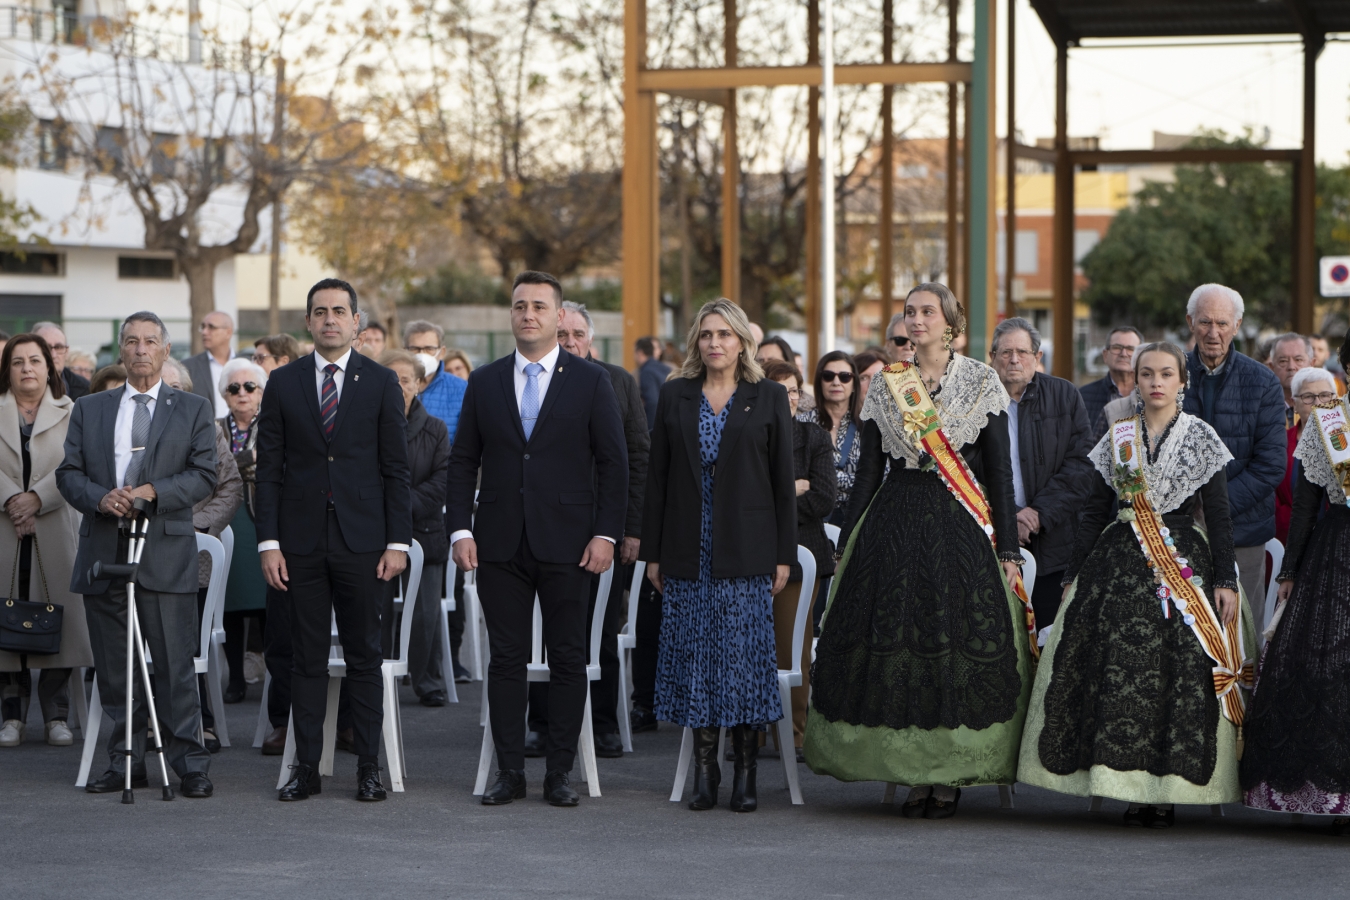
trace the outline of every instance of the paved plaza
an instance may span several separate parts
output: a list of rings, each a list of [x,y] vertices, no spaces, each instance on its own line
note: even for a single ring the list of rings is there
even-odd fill
[[[402,698],[409,768],[407,791],[377,805],[355,802],[355,758],[342,752],[321,796],[299,803],[279,804],[273,791],[281,760],[250,749],[260,690],[252,685],[246,702],[226,707],[236,745],[213,758],[214,798],[161,802],[157,788],[138,790],[135,806],[123,806],[119,794],[89,795],[74,787],[79,748],[48,748],[32,723],[22,747],[0,751],[1,821],[7,834],[2,897],[18,900],[120,897],[217,898],[617,898],[647,900],[656,898],[1005,897],[1185,897],[1189,900],[1344,896],[1350,838],[1330,838],[1324,829],[1230,805],[1221,819],[1200,808],[1179,809],[1177,826],[1169,831],[1127,829],[1119,823],[1123,805],[1110,801],[1095,815],[1084,801],[1022,786],[1014,810],[1000,809],[996,788],[966,790],[956,819],[944,822],[908,821],[881,804],[880,784],[843,784],[800,767],[805,806],[791,807],[777,758],[760,760],[760,811],[740,816],[722,808],[699,814],[668,800],[681,735],[672,725],[635,737],[635,753],[599,763],[603,795],[572,809],[554,809],[542,801],[543,760],[528,760],[529,798],[506,807],[484,808],[471,793],[480,741],[478,684],[461,691],[464,703],[440,709],[422,708],[405,687]]]

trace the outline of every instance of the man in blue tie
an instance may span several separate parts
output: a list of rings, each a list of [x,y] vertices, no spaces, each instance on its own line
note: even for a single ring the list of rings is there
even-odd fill
[[[538,596],[550,674],[549,725],[544,796],[554,806],[576,806],[579,797],[569,784],[587,696],[586,657],[590,577],[612,566],[616,541],[624,535],[629,466],[621,416],[607,371],[560,348],[557,339],[563,288],[551,274],[526,271],[517,276],[513,287],[511,319],[516,351],[473,372],[464,398],[450,464],[447,511],[453,560],[462,571],[476,570],[492,651],[487,678],[491,726],[498,759],[497,779],[481,798],[485,806],[525,798],[526,668],[530,655],[534,601]],[[482,469],[475,517],[473,494]]]

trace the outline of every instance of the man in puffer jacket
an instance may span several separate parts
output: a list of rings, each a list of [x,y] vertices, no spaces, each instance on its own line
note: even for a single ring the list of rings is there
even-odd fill
[[[1275,491],[1284,476],[1286,460],[1285,404],[1279,380],[1267,367],[1237,351],[1231,344],[1240,328],[1244,310],[1242,298],[1235,290],[1218,284],[1204,284],[1194,290],[1187,303],[1187,320],[1197,344],[1188,357],[1188,382],[1183,410],[1204,420],[1214,428],[1234,457],[1226,470],[1239,578],[1255,618],[1258,633],[1264,629],[1265,543],[1275,536]]]

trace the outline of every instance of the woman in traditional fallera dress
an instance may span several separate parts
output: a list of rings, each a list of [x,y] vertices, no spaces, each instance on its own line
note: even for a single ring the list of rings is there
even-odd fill
[[[1224,467],[1232,456],[1210,425],[1180,411],[1186,373],[1184,352],[1165,341],[1140,347],[1134,358],[1143,411],[1115,423],[1090,454],[1099,475],[1082,516],[1075,555],[1066,575],[1065,595],[1040,660],[1021,749],[1019,781],[1073,795],[1109,797],[1129,802],[1125,823],[1162,828],[1173,824],[1173,804],[1215,804],[1238,801],[1239,728],[1243,717],[1243,678],[1249,678],[1253,646],[1249,615],[1242,624]],[[1208,533],[1194,519],[1202,506]]]
[[[1246,744],[1240,772],[1246,805],[1264,810],[1336,816],[1331,827],[1335,834],[1350,834],[1350,511],[1346,498],[1347,477],[1350,473],[1350,446],[1345,429],[1350,413],[1346,398],[1335,399],[1335,383],[1330,372],[1308,369],[1295,375],[1295,399],[1310,398],[1319,406],[1304,410],[1307,419],[1294,455],[1298,463],[1292,519],[1280,580],[1278,612],[1272,625],[1273,633],[1265,651],[1246,725]],[[1343,364],[1350,356],[1349,341],[1341,349]]]
[[[901,812],[907,817],[946,818],[955,813],[961,786],[1012,782],[1030,686],[1030,652],[1024,606],[1008,586],[1021,578],[1006,412],[1009,400],[994,370],[975,360],[953,355],[949,345],[964,328],[963,310],[946,286],[924,283],[910,292],[905,308],[907,334],[917,347],[914,364],[896,363],[873,378],[863,407],[860,462],[840,545],[844,550],[818,645],[812,677],[813,697],[805,737],[805,760],[814,771],[848,781],[877,780],[913,786]]]

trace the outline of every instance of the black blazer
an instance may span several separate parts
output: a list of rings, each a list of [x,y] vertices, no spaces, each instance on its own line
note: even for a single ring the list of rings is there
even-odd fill
[[[147,541],[138,570],[137,584],[145,589],[167,593],[196,593],[198,581],[196,532],[192,517],[194,504],[210,495],[216,487],[216,433],[212,408],[206,400],[161,384],[151,424],[142,476],[156,491]],[[118,556],[118,517],[105,515],[96,509],[99,502],[116,484],[114,430],[125,387],[82,397],[72,408],[64,448],[64,459],[55,473],[59,492],[82,516],[76,561],[70,579],[70,592],[95,596],[109,590],[110,580],[91,582],[87,576],[94,561],[124,563]]]
[[[797,515],[793,457],[794,431],[786,391],[780,383],[764,380],[756,383],[740,382],[732,398],[719,449],[714,482],[712,575],[718,579],[773,574],[777,565],[791,565],[797,561]],[[698,439],[702,380],[678,378],[667,382],[661,390],[650,453],[640,556],[643,560],[660,563],[662,574],[691,579],[699,578],[701,515],[702,511],[701,466]]]
[[[407,436],[411,477],[411,496],[414,536],[423,547],[425,564],[443,564],[448,560],[449,549],[443,510],[445,500],[450,448],[447,426],[442,420],[429,414],[419,399],[414,398],[407,415]]]
[[[505,562],[513,558],[525,533],[534,558],[545,563],[578,565],[589,541],[596,536],[623,538],[628,484],[628,459],[618,403],[606,369],[561,350],[529,442],[525,439],[514,389],[515,352],[471,372],[452,448],[447,495],[449,531],[473,530],[481,562]],[[476,519],[473,506],[475,486],[479,489]]]
[[[608,373],[618,401],[622,417],[628,458],[628,503],[624,537],[640,538],[643,509],[643,490],[645,486],[650,444],[650,433],[637,382],[626,370],[619,366],[592,359],[591,361],[605,369]]]
[[[395,373],[352,351],[346,368],[331,442],[325,438],[319,410],[315,359],[312,353],[273,371],[265,389],[258,424],[255,506],[258,541],[279,540],[283,553],[312,553],[326,528],[326,511],[330,492],[344,540],[353,553],[381,551],[390,543],[412,543],[410,484],[403,397]]]
[[[795,478],[808,480],[812,487],[806,492],[796,497],[798,542],[812,552],[816,562],[816,573],[818,578],[829,576],[835,572],[834,550],[824,530],[825,519],[833,512],[836,504],[838,479],[829,432],[816,423],[793,419],[794,436],[793,449]],[[792,579],[798,582],[802,576],[800,567],[794,561]]]

